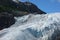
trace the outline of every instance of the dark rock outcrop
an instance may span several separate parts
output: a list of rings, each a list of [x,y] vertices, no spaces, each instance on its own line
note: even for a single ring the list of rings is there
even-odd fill
[[[0,14],[0,30],[2,30],[2,29],[10,27],[11,25],[15,23],[15,20],[12,14],[9,14],[5,12],[1,13]]]

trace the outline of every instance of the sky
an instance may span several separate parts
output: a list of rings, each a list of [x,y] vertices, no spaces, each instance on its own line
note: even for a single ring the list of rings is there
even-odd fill
[[[60,12],[60,0],[29,0],[29,2],[31,2],[35,4],[36,6],[37,4],[37,7],[47,13]],[[23,2],[26,1],[28,0],[26,0],[19,0]]]

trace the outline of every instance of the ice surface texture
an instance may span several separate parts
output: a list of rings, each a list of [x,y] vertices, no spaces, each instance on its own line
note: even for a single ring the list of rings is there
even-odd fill
[[[55,40],[55,39],[57,35],[56,31],[57,33],[58,31],[58,35],[60,31],[59,32],[60,28],[60,14],[58,13],[54,13],[56,14],[41,14],[43,15],[35,14],[37,15],[31,14],[20,17],[15,17],[16,21],[16,23],[9,28],[1,30],[0,33],[0,40]],[[56,35],[55,36],[55,34],[56,34]],[[52,35],[53,35],[53,36],[52,37]]]

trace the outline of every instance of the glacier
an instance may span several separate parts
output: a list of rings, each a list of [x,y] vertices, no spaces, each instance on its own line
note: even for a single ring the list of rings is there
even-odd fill
[[[6,28],[0,31],[0,40],[55,40],[57,33],[60,32],[60,13],[53,13],[51,14],[40,14],[42,15],[38,14],[31,14],[20,17],[15,17],[16,21],[16,23],[11,26],[12,27]]]

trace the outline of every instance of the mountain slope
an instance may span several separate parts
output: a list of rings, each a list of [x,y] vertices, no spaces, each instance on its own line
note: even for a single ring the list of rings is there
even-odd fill
[[[34,14],[29,14],[29,15],[26,15],[21,17],[15,17],[16,20],[16,23],[9,28],[5,29],[4,30],[0,31],[0,35],[2,35],[0,36],[0,40],[56,40],[59,39],[60,36],[57,35],[57,34],[59,34],[60,31],[59,30],[60,30],[60,17],[59,17],[60,16],[60,13],[55,13],[55,14],[42,14],[42,15],[36,14],[35,16]],[[55,33],[56,33],[56,36]],[[57,33],[56,32],[57,32]]]
[[[38,14],[47,14],[41,10],[34,4],[29,2],[19,2],[19,3],[17,3],[11,0],[5,0],[5,1],[4,0],[0,0],[0,12],[9,12],[13,14],[15,11],[22,11],[22,12],[34,13],[37,12]],[[29,5],[28,5],[29,4]],[[12,12],[13,12],[13,13]]]
[[[17,0],[19,2],[17,3],[16,4],[15,0],[0,0],[0,30],[5,29],[3,28],[8,28],[9,27],[15,23],[15,21],[14,17],[19,17],[30,14],[46,14],[46,13],[39,9],[35,4],[28,2],[21,2]]]

